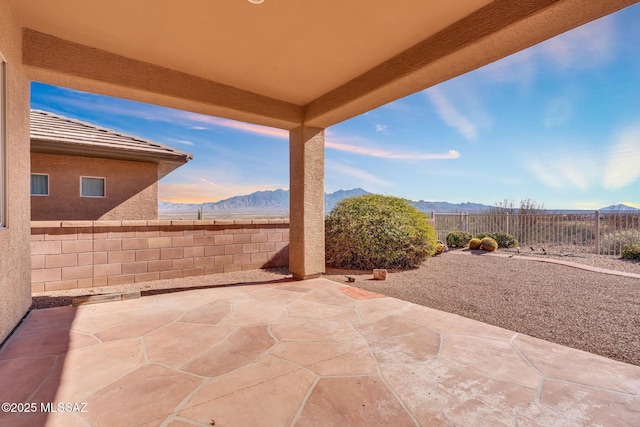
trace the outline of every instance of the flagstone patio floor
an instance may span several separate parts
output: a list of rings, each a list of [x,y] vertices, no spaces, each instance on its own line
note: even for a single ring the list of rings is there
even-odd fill
[[[147,296],[132,300],[32,311],[0,351],[0,402],[16,403],[0,412],[0,426],[283,426],[497,426],[567,426],[586,425],[627,426],[640,425],[640,368],[541,340],[451,314],[322,279],[315,279],[190,290]]]

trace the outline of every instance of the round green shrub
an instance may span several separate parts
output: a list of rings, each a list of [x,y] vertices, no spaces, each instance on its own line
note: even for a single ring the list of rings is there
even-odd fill
[[[344,199],[338,203],[325,220],[326,263],[332,267],[365,270],[377,268],[398,269],[406,269],[418,267],[427,257],[435,255],[437,235],[433,227],[428,224],[426,216],[408,203],[405,199],[395,197],[370,194]]]
[[[622,249],[622,253],[621,254],[623,258],[640,260],[640,244],[631,244],[627,245],[624,245]]]
[[[503,248],[509,248],[518,246],[518,242],[513,235],[503,232],[495,232],[497,233],[492,233],[488,236],[494,239],[498,243],[498,247]]]
[[[482,241],[481,243],[481,239],[477,238],[472,238],[469,242],[469,248],[473,250],[476,250],[480,248]]]
[[[518,246],[518,242],[513,235],[503,232],[497,232],[493,233],[480,233],[476,235],[476,238],[481,240],[486,237],[489,237],[493,239],[498,243],[498,247],[503,248],[509,248]]]
[[[486,251],[492,252],[496,250],[498,248],[498,244],[493,238],[489,237],[486,237],[481,240],[481,248]]]
[[[454,231],[447,234],[445,239],[447,244],[450,248],[462,248],[466,247],[473,236],[470,233],[462,231]]]

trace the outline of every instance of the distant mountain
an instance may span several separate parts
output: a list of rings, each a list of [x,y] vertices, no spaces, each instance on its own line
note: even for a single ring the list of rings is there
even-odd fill
[[[491,206],[475,203],[466,202],[464,203],[455,204],[447,202],[429,202],[422,200],[411,203],[419,210],[428,213],[434,212],[443,213],[453,213],[462,212],[473,213],[483,211],[491,208]]]
[[[335,206],[338,202],[345,198],[359,196],[361,195],[372,194],[360,188],[356,188],[349,190],[339,190],[333,193],[329,194],[325,193],[324,203],[325,207],[325,213],[328,214]]]
[[[165,215],[173,213],[176,214],[197,212],[201,207],[204,214],[223,211],[228,212],[247,212],[251,211],[264,212],[275,212],[288,213],[289,209],[290,195],[290,191],[279,189],[271,191],[260,191],[246,195],[236,196],[216,202],[207,202],[200,204],[193,204],[175,203],[163,201],[159,201],[159,213]],[[331,211],[338,202],[343,199],[349,197],[357,196],[370,193],[360,188],[348,190],[339,190],[333,193],[325,193],[325,212]]]
[[[265,210],[277,210],[288,211],[289,205],[289,191],[280,189],[272,191],[259,191],[248,195],[236,196],[217,202],[202,203],[203,212],[207,212],[221,210],[242,210],[246,209]]]
[[[202,208],[204,215],[215,212],[222,213],[234,213],[263,212],[288,214],[289,208],[290,194],[288,190],[279,189],[271,191],[260,191],[246,195],[236,196],[216,202],[208,202],[200,204],[187,204],[159,201],[159,212],[160,216],[184,214],[192,214]],[[446,202],[429,202],[421,200],[417,202],[411,202],[416,208],[426,213],[437,212],[476,212],[490,208],[490,206],[473,203],[454,204]],[[341,190],[331,193],[325,193],[325,212],[329,213],[340,200],[349,197],[372,194],[361,188],[356,188],[349,190]]]
[[[616,205],[612,205],[605,207],[602,208],[598,211],[607,213],[616,212],[620,212],[639,213],[640,209],[635,208],[624,204],[614,204]]]
[[[176,203],[164,201],[159,201],[158,206],[159,212],[186,211],[197,211],[201,206],[201,204],[192,204]]]
[[[246,195],[236,196],[216,202],[208,202],[201,204],[185,204],[159,201],[159,216],[164,217],[189,217],[197,215],[198,210],[202,207],[204,215],[211,214],[232,216],[258,214],[269,214],[273,216],[287,216],[289,211],[290,191],[279,189],[271,191],[260,191]],[[447,202],[430,202],[422,200],[410,202],[417,209],[428,214],[432,212],[445,213],[455,213],[459,212],[476,213],[492,208],[492,206],[468,202],[456,204]],[[349,190],[341,190],[331,193],[325,193],[325,213],[329,213],[340,200],[349,197],[372,194],[361,188],[357,188]],[[601,213],[615,213],[619,212],[640,213],[640,209],[622,204],[616,204],[599,209]],[[594,212],[583,210],[546,210],[550,213],[581,214]]]

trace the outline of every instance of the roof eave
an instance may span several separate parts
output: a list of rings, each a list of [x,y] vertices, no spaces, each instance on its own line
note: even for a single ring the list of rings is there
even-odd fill
[[[115,147],[101,147],[92,145],[77,143],[73,143],[31,138],[31,152],[39,153],[54,154],[122,160],[145,162],[160,164],[161,163],[176,163],[176,167],[186,163],[193,159],[193,155],[187,152],[175,153],[161,153],[147,152],[140,150],[126,149]]]

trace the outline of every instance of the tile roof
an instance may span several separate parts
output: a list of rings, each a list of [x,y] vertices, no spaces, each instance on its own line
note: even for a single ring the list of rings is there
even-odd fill
[[[38,110],[31,110],[30,117],[31,121],[30,134],[33,146],[35,140],[39,148],[48,145],[67,148],[78,152],[82,151],[93,152],[103,152],[102,157],[109,157],[108,152],[144,157],[145,159],[152,158],[185,162],[193,158],[191,153],[185,152],[166,145],[117,132],[88,123],[66,117],[49,112]]]

